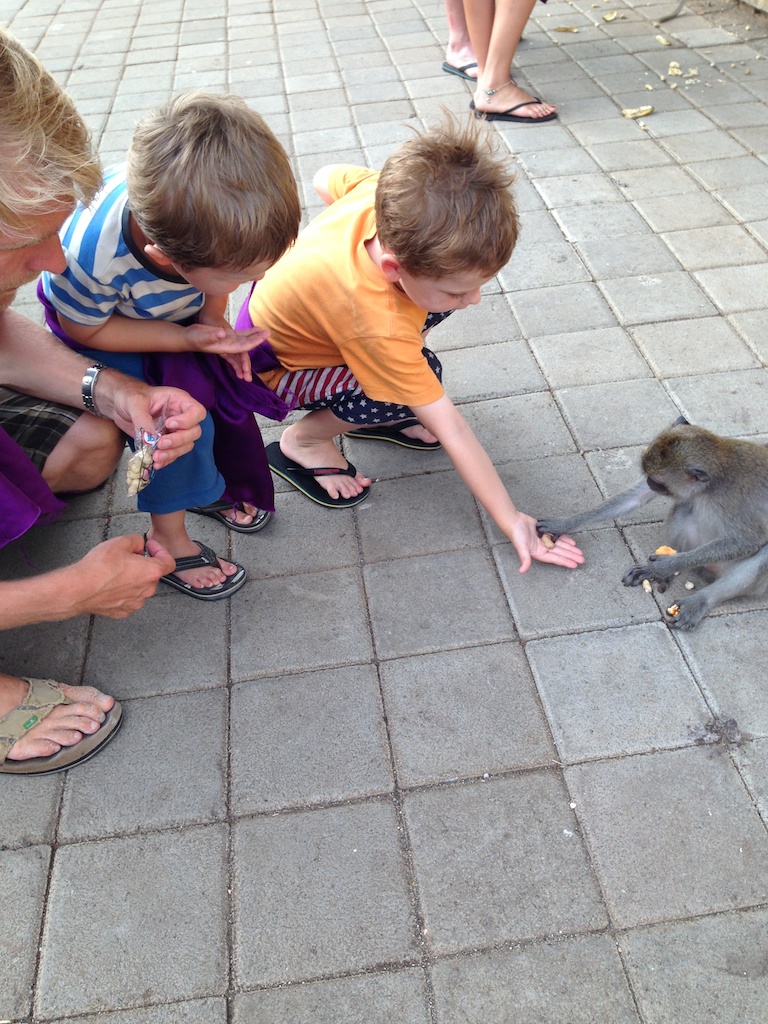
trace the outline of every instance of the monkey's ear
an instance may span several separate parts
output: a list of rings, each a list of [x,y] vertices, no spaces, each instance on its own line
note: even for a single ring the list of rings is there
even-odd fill
[[[684,425],[690,425],[686,418],[682,414],[679,418],[674,421],[673,426]]]
[[[694,480],[703,483],[708,483],[710,480],[710,476],[705,470],[691,466],[686,466],[685,469],[686,474]]]

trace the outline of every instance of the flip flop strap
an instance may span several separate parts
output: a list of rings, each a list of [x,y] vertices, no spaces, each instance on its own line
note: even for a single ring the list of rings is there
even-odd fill
[[[199,555],[182,557],[176,559],[176,566],[174,573],[190,569],[201,568],[208,566],[214,566],[219,567],[218,557],[212,549],[198,540],[192,542],[198,544],[200,551]]]
[[[57,705],[64,703],[72,703],[57,686],[54,680],[37,679],[20,677],[29,683],[29,690],[23,701],[19,706],[0,718],[0,764],[4,763],[12,746],[32,728],[45,718]]]
[[[296,467],[291,467],[288,471],[296,475],[300,475],[312,477],[318,477],[336,475],[341,475],[356,476],[357,471],[353,464],[348,462],[347,468],[331,467],[318,467],[314,468]]]

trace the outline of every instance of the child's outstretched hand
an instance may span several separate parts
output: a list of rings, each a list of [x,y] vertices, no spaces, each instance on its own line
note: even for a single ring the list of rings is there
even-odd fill
[[[536,531],[536,519],[520,512],[510,532],[510,538],[520,559],[520,574],[529,570],[533,560],[555,564],[568,568],[575,568],[586,561],[583,554],[571,537],[560,536],[550,549]]]
[[[250,382],[252,375],[249,351],[269,338],[269,332],[265,329],[258,327],[235,330],[225,322],[216,324],[195,323],[185,328],[185,338],[190,350],[219,355],[230,364],[238,378]]]

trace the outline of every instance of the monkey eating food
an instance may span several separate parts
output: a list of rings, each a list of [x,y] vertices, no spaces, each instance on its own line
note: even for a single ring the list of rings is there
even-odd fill
[[[558,535],[591,528],[602,522],[628,514],[661,494],[674,501],[665,523],[666,539],[674,554],[651,554],[647,563],[632,566],[622,579],[625,586],[638,586],[645,580],[656,581],[658,590],[663,593],[672,577],[681,571],[695,569],[709,582],[694,595],[680,600],[674,615],[667,614],[670,628],[692,630],[715,606],[738,596],[764,596],[768,590],[768,449],[760,444],[721,437],[681,419],[652,442],[642,455],[644,478],[627,491],[586,512],[571,517],[538,519],[537,528],[540,534]]]

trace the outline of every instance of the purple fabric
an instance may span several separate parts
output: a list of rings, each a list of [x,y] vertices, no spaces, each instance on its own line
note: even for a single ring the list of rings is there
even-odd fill
[[[50,521],[59,515],[66,506],[51,491],[31,461],[21,448],[4,430],[0,429],[0,533],[0,548],[23,535],[34,523]]]
[[[274,510],[274,487],[260,431],[253,414],[257,413],[281,422],[291,410],[292,405],[280,398],[260,380],[257,374],[280,365],[269,343],[265,342],[249,351],[255,379],[250,382],[239,380],[229,365],[220,356],[189,352],[144,353],[143,365],[145,380],[152,385],[172,386],[185,390],[209,410],[215,427],[214,454],[216,465],[225,480],[226,488],[222,498],[233,503],[246,501],[266,510]],[[38,284],[37,294],[43,306],[47,325],[57,337],[75,351],[87,349],[69,337],[61,328],[55,311]],[[243,327],[242,309],[235,329]],[[249,317],[246,326],[252,326]]]

